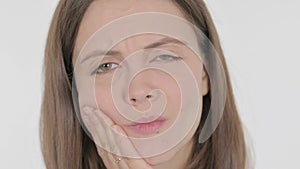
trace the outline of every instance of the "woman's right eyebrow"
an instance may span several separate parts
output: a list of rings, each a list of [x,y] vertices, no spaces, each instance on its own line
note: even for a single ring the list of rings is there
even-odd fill
[[[88,60],[95,57],[99,57],[105,55],[110,56],[114,56],[121,55],[121,52],[117,51],[109,50],[110,51],[99,50],[95,50],[89,53],[82,59],[80,63],[81,63],[81,64],[87,60]]]
[[[95,50],[89,53],[81,60],[81,64],[87,60],[94,57],[99,57],[104,55],[107,56],[121,56],[121,52],[113,50],[106,51],[102,50]],[[150,44],[144,47],[144,49],[148,49],[155,48],[168,44],[172,44],[171,43],[184,45],[186,44],[176,39],[172,38],[165,37],[167,38],[163,38],[156,42]]]

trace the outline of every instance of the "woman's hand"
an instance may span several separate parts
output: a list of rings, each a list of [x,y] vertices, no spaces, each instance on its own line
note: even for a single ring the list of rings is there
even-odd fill
[[[102,159],[107,169],[153,169],[147,162],[142,159],[131,142],[122,128],[116,124],[107,116],[99,110],[91,107],[85,107],[83,110],[82,117],[84,122],[92,136],[97,148],[97,152]],[[121,157],[115,154],[129,154],[133,156],[137,158],[133,158]]]

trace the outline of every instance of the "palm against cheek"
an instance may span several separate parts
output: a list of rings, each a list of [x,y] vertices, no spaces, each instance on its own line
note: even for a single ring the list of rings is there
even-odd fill
[[[139,155],[135,149],[135,148],[121,127],[117,125],[108,117],[98,110],[93,109],[89,107],[84,107],[83,119],[86,125],[91,133],[95,143],[97,144],[97,149],[99,154],[105,163],[108,169],[138,169],[142,168],[145,169],[151,169],[151,166],[147,164],[144,160],[140,158],[134,159],[125,158],[121,162],[120,159],[116,162],[114,155],[115,154],[119,155],[125,152],[129,152],[139,158]]]

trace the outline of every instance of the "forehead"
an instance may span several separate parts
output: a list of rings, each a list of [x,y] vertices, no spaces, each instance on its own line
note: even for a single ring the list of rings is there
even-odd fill
[[[172,0],[126,0],[96,0],[90,5],[85,14],[79,28],[78,34],[76,39],[74,52],[74,56],[77,56],[87,40],[98,30],[105,25],[114,20],[124,16],[136,13],[143,12],[159,12],[166,13],[178,16],[184,18],[183,14]]]

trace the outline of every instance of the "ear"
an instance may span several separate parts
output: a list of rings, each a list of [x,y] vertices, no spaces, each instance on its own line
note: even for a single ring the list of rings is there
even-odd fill
[[[209,82],[209,78],[205,68],[203,68],[202,75],[202,96],[204,96],[209,92],[210,88]]]

